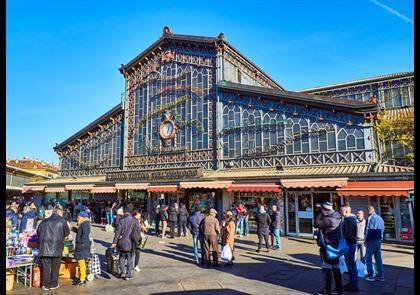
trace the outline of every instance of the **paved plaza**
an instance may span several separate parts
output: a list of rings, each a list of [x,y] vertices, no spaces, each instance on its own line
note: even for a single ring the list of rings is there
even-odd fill
[[[49,294],[135,294],[201,294],[311,294],[319,290],[322,285],[322,275],[319,265],[318,246],[311,240],[288,237],[282,237],[282,251],[276,251],[256,253],[257,239],[256,235],[252,235],[248,238],[236,239],[236,264],[232,267],[209,268],[196,265],[192,263],[192,241],[191,236],[164,240],[150,236],[141,258],[141,272],[134,272],[134,278],[129,281],[123,281],[106,272],[105,249],[111,245],[113,233],[105,232],[102,227],[92,225],[92,236],[95,241],[95,246],[102,262],[102,277],[88,283],[86,287],[80,287],[72,286],[70,279],[60,279],[60,288]],[[414,251],[412,246],[384,244],[383,253],[386,282],[367,282],[359,279],[359,287],[361,292],[352,294],[414,294]],[[13,291],[7,294],[48,294],[39,288],[26,288],[18,284]],[[348,274],[344,274],[344,282],[347,281]]]

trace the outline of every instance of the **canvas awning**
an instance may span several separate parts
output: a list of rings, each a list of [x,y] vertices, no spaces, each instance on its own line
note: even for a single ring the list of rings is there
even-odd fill
[[[232,181],[204,181],[200,182],[180,182],[180,188],[185,189],[201,188],[208,189],[221,189],[228,188],[232,183]]]
[[[97,194],[98,193],[114,193],[116,192],[116,188],[113,186],[94,186],[91,191],[91,193]]]
[[[45,186],[23,186],[22,189],[22,193],[41,192],[43,192],[45,190]]]
[[[95,186],[92,184],[79,184],[75,185],[65,185],[65,190],[69,190],[82,191],[89,191]]]
[[[115,184],[115,188],[118,190],[146,190],[149,184],[150,183],[117,183],[119,184]]]
[[[388,196],[403,197],[407,197],[409,192],[414,188],[414,181],[368,181],[350,182],[344,187],[337,189],[338,196],[354,197],[358,196],[371,197],[375,197],[377,196],[381,197]]]
[[[315,187],[313,188],[328,187],[342,187],[346,185],[349,178],[307,178],[305,179],[281,179],[281,184],[283,187],[290,188],[310,188]]]
[[[65,187],[46,187],[45,190],[46,193],[61,193],[65,192]]]
[[[274,183],[238,183],[236,184],[231,184],[227,189],[228,192],[280,192],[281,190],[280,185],[278,185]]]
[[[147,187],[147,191],[152,192],[177,192],[180,190],[178,186],[179,185],[163,185],[159,186],[155,185],[157,186],[149,186]]]

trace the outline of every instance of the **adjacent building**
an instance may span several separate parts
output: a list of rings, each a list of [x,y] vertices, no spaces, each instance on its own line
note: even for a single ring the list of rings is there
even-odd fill
[[[377,140],[373,126],[378,110],[391,105],[397,110],[412,106],[414,99],[414,73],[403,73],[299,91],[286,90],[228,42],[221,33],[218,37],[208,37],[174,34],[165,26],[162,37],[129,62],[119,68],[125,79],[125,97],[123,102],[78,132],[54,147],[60,159],[60,177],[28,186],[42,190],[46,197],[64,200],[138,198],[146,204],[149,212],[157,203],[184,202],[187,206],[214,207],[220,212],[229,208],[234,202],[242,201],[251,209],[257,203],[271,204],[281,202],[283,214],[283,234],[299,236],[312,236],[315,204],[330,200],[336,208],[347,202],[356,210],[373,205],[386,221],[385,238],[392,240],[405,240],[411,230],[409,192],[413,190],[413,169],[404,157],[404,148],[397,152],[398,146],[384,157],[384,145]]]

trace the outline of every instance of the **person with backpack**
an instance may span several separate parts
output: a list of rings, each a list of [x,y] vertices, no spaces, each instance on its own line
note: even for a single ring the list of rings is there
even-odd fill
[[[333,210],[333,206],[331,202],[326,202],[321,205],[322,211],[317,217],[315,221],[316,227],[319,228],[319,234],[317,240],[318,245],[320,248],[320,254],[322,261],[322,266],[324,285],[322,290],[317,293],[320,294],[332,294],[332,277],[334,277],[337,295],[343,295],[342,284],[342,278],[339,266],[339,258],[333,259],[328,259],[327,252],[327,244],[337,249],[341,233],[341,214]]]
[[[132,277],[133,260],[132,249],[133,244],[132,233],[134,229],[135,225],[134,219],[131,214],[132,213],[127,211],[123,215],[118,224],[116,229],[112,247],[118,249],[120,253],[119,258],[119,264],[121,272],[120,278],[126,280],[130,280]]]
[[[183,236],[187,236],[187,230],[186,232],[187,225],[187,221],[189,216],[188,211],[183,203],[181,203],[178,212],[178,237]]]

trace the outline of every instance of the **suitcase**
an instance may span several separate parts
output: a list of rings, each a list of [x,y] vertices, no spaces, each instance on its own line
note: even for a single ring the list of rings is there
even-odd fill
[[[118,275],[120,273],[119,264],[119,254],[116,248],[108,248],[106,251],[107,269],[108,273],[110,273],[114,275]]]

